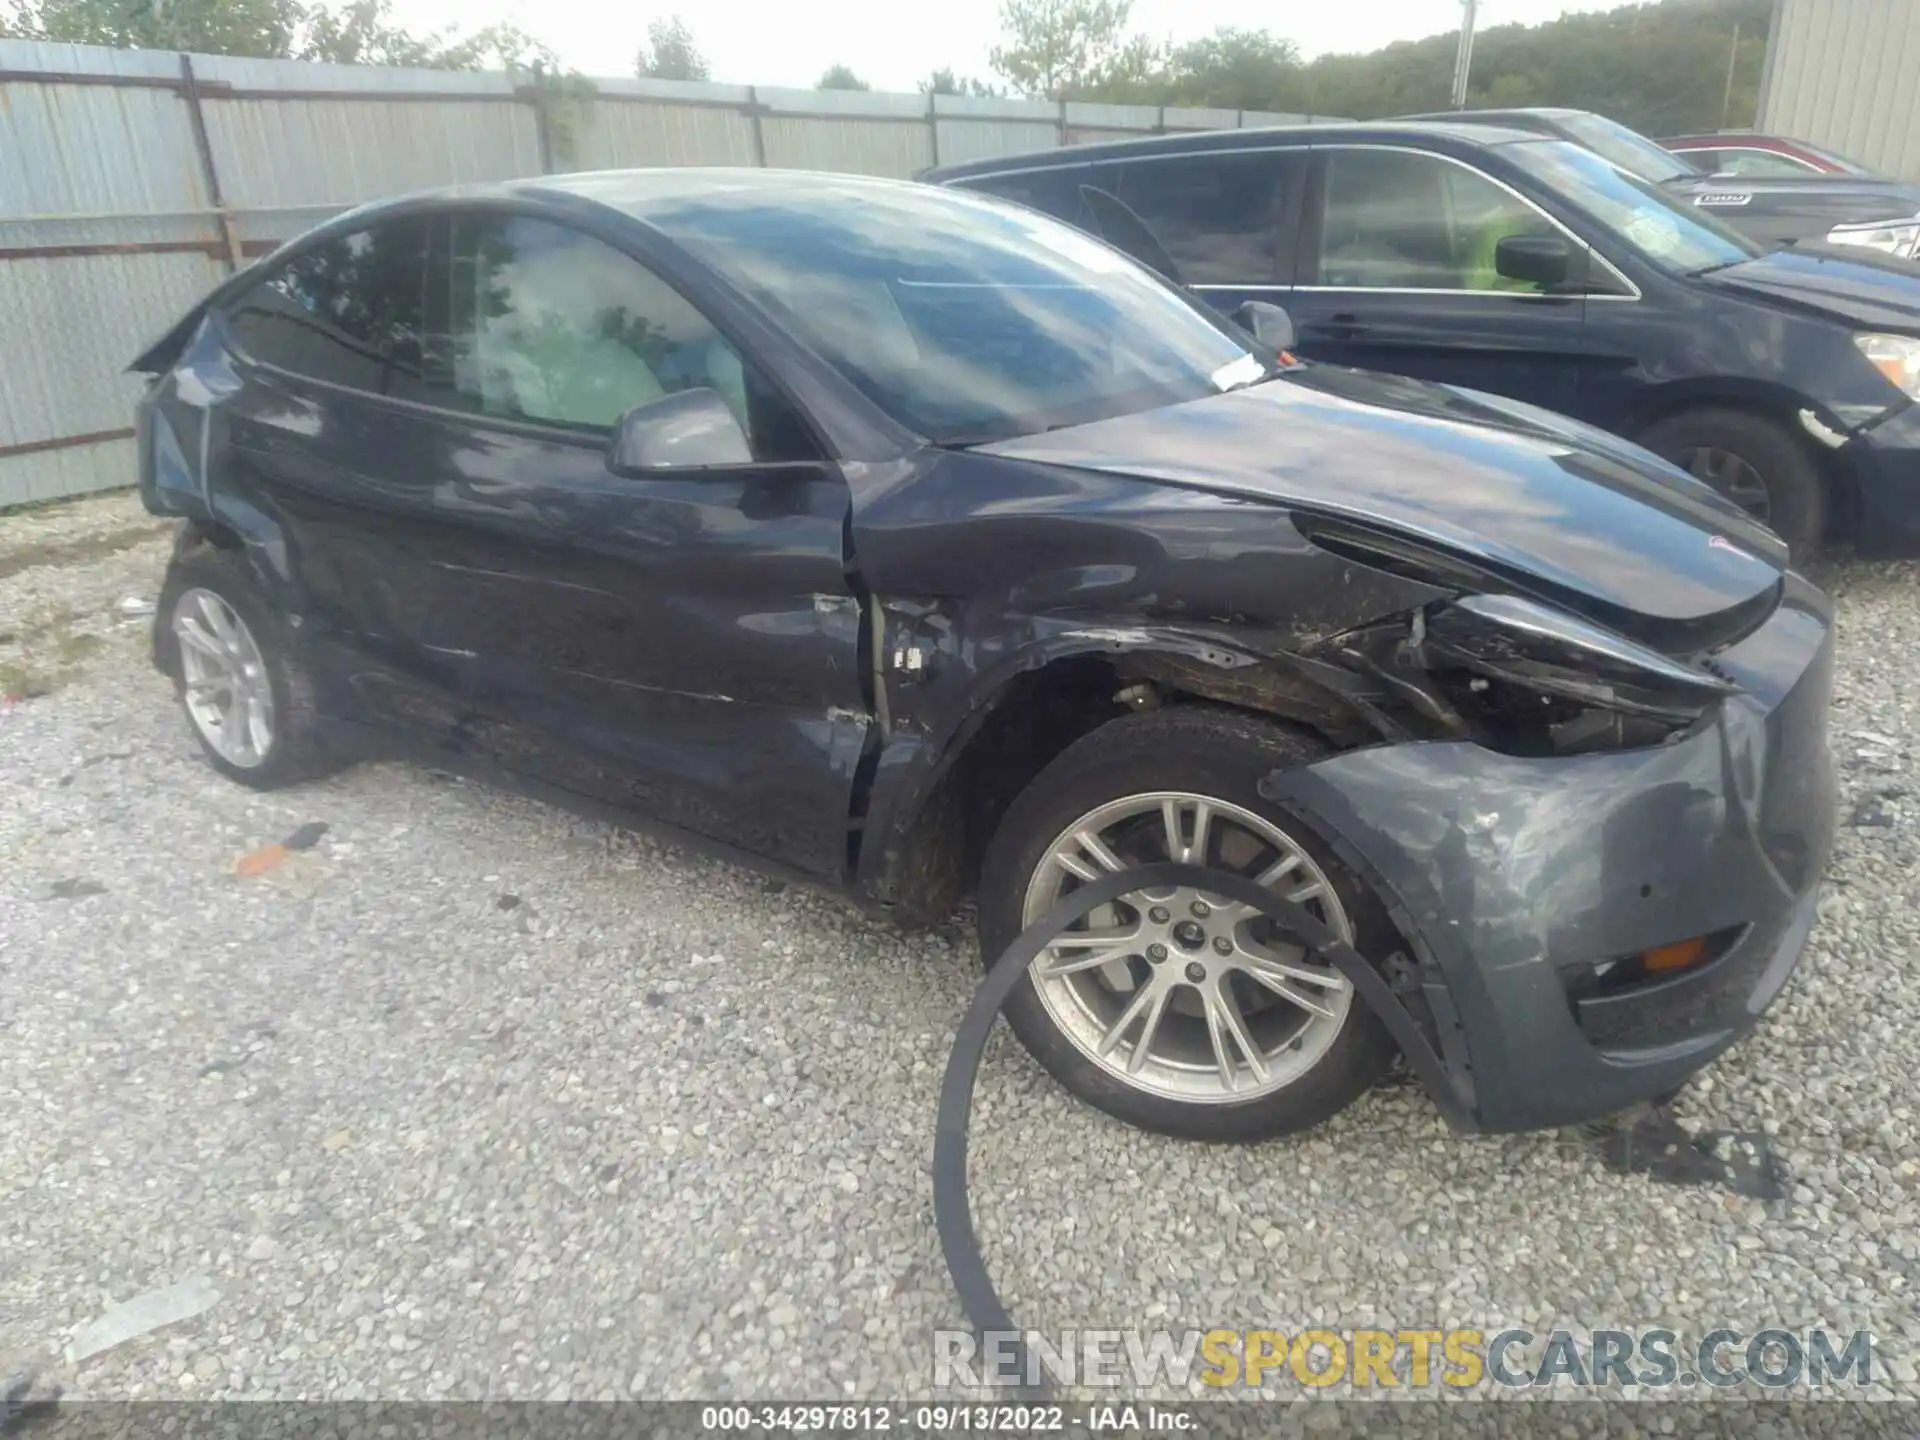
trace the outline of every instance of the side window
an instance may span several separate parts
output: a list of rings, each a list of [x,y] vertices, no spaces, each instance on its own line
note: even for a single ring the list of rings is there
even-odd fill
[[[1066,168],[1047,169],[984,177],[978,181],[962,181],[964,186],[1036,209],[1075,226],[1098,233],[1097,227],[1087,215],[1080,192],[1083,184],[1100,182],[1091,178],[1090,166],[1074,166]]]
[[[293,373],[371,393],[400,393],[419,379],[422,357],[426,221],[401,221],[342,236],[305,251],[281,265],[232,303],[224,313],[241,347],[251,357]]]
[[[584,233],[528,216],[454,214],[436,245],[429,310],[435,318],[429,345],[434,402],[486,416],[597,430],[610,429],[629,408],[689,389],[710,387],[725,400],[749,436],[756,458],[768,461],[815,459],[820,454],[810,432],[785,400],[686,299],[637,260]]]
[[[1430,155],[1395,150],[1343,149],[1328,152],[1320,245],[1319,284],[1330,287],[1535,292],[1537,285],[1502,278],[1495,269],[1496,246],[1507,236],[1559,233],[1540,211],[1480,173]]]
[[[1271,153],[1241,154],[1140,160],[1120,167],[1118,197],[1144,222],[1177,265],[1184,280],[1195,284],[1258,285],[1275,284],[1285,158]]]

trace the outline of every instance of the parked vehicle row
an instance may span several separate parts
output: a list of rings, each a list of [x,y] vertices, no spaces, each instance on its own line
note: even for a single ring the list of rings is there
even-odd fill
[[[1802,953],[1832,832],[1829,609],[1773,536],[1722,494],[1602,430],[1488,392],[1547,372],[1545,398],[1695,396],[1659,419],[1726,413],[1790,454],[1810,423],[1711,387],[1740,344],[1831,372],[1809,404],[1834,456],[1893,451],[1911,407],[1830,298],[1869,272],[1775,261],[1561,142],[1403,127],[1098,151],[997,173],[1010,190],[1173,259],[1204,300],[1062,220],[963,189],[781,172],[685,170],[567,177],[414,196],[335,218],[219,288],[140,358],[139,456],[147,507],[185,520],[157,611],[153,647],[212,766],[244,785],[281,785],[366,753],[412,753],[632,824],[652,825],[918,917],[976,898],[985,958],[1091,877],[1171,858],[1247,877],[1302,907],[1378,966],[1437,1060],[1449,1112],[1479,1130],[1565,1124],[1670,1090],[1754,1025]],[[1381,1015],[1287,931],[1200,888],[1135,891],[1077,923],[1038,959],[1006,1012],[1033,1055],[1079,1096],[1131,1122],[1188,1136],[1242,1140],[1311,1126],[1355,1099],[1393,1059]],[[1245,296],[1299,307],[1303,346],[1390,364],[1400,376],[1293,361],[1208,304]],[[1807,453],[1806,474],[1765,471],[1776,517],[1829,472]],[[1495,384],[1465,391],[1414,378],[1462,352]],[[1610,317],[1630,311],[1665,337],[1652,356]],[[1572,174],[1601,197],[1566,209],[1555,187]],[[1747,441],[1725,426],[1689,437],[1703,451]]]
[[[1704,172],[1698,165],[1619,123],[1590,112],[1549,108],[1470,111],[1410,118],[1498,126],[1561,138],[1586,147],[1627,172],[1665,188],[1769,248],[1815,242],[1868,249],[1905,261],[1920,255],[1920,186],[1859,174],[1740,175],[1736,178]]]
[[[1867,250],[1766,250],[1681,195],[1567,139],[1481,120],[1330,126],[1156,138],[945,167],[926,178],[1014,199],[1093,232],[1229,314],[1251,300],[1281,304],[1292,316],[1302,357],[1461,385],[1570,415],[1644,444],[1728,496],[1783,536],[1801,559],[1832,537],[1884,552],[1913,549],[1920,534],[1920,271]]]

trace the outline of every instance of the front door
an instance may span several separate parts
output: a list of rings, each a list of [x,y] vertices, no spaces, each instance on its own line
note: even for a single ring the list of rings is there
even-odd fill
[[[1584,324],[1588,299],[1583,293],[1541,294],[1533,284],[1503,279],[1493,267],[1496,242],[1510,235],[1551,234],[1567,239],[1584,267],[1595,265],[1587,248],[1525,198],[1473,167],[1439,154],[1388,147],[1315,147],[1319,170],[1303,222],[1299,283],[1287,300],[1303,357],[1476,388],[1560,411],[1576,410],[1582,374],[1592,366]]]
[[[448,415],[434,501],[442,532],[436,564],[447,579],[457,645],[471,655],[474,711],[466,740],[475,753],[510,770],[820,875],[837,876],[845,862],[851,788],[867,725],[859,667],[860,611],[845,578],[843,544],[850,492],[795,409],[686,299],[633,258],[588,235],[528,216],[478,212],[452,217],[430,266],[429,309]],[[609,472],[605,445],[619,415],[635,404],[701,385],[720,392],[750,435],[752,464],[633,478]]]

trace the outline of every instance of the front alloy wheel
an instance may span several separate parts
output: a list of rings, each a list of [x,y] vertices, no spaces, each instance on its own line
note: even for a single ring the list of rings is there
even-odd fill
[[[1351,985],[1252,908],[1192,889],[1139,890],[1087,917],[1035,960],[1032,975],[1041,1000],[1060,1032],[1092,1062],[1128,1085],[1178,1102],[1208,1104],[1256,1100],[1290,1085],[1322,1060],[1347,1020],[1353,1000]],[[1304,907],[1351,943],[1351,925],[1323,870],[1282,827],[1236,804],[1187,791],[1136,794],[1096,807],[1057,834],[1028,884],[1022,922],[1031,925],[1081,882],[1135,865],[1174,859],[1231,870]]]
[[[1194,887],[1135,890],[1078,921],[1035,959],[1002,1010],[1026,1048],[1071,1092],[1121,1120],[1162,1133],[1211,1141],[1254,1141],[1318,1125],[1356,1099],[1389,1069],[1394,1049],[1383,1024],[1340,974],[1267,917],[1209,891],[1203,881]],[[1114,872],[1170,860],[1233,873],[1301,906],[1366,957],[1384,959],[1400,941],[1385,907],[1306,822],[1259,796],[1259,782],[1271,772],[1323,759],[1331,748],[1310,733],[1268,718],[1211,705],[1175,704],[1103,723],[1050,762],[1007,809],[986,852],[978,894],[983,959],[992,965],[1020,935],[1076,888]]]

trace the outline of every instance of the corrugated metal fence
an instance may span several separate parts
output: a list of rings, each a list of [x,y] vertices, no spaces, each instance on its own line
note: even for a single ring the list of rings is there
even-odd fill
[[[507,179],[557,171],[687,164],[777,166],[907,177],[926,166],[1150,132],[1309,122],[1310,116],[857,92],[826,92],[629,79],[597,80],[593,99],[568,100],[500,74],[400,70],[0,41],[0,507],[127,484],[134,478],[130,414],[139,383],[121,372],[135,351],[232,269],[332,214],[373,198],[439,184]]]
[[[1776,0],[1760,104],[1759,130],[1801,138],[1828,147],[1893,176],[1920,180],[1920,86],[1915,83],[1920,67],[1920,4],[1913,0]]]

